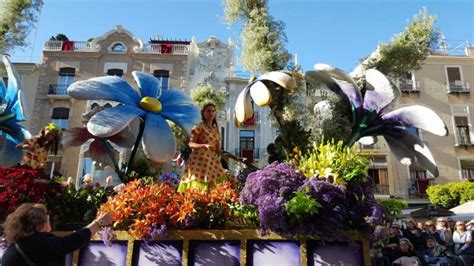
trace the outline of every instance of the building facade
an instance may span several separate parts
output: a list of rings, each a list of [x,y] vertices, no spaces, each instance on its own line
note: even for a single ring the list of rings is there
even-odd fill
[[[382,138],[375,145],[363,147],[366,153],[374,159],[369,173],[376,181],[376,190],[378,195],[392,195],[402,198],[407,199],[409,203],[427,203],[426,190],[429,185],[441,184],[469,179],[474,179],[474,130],[472,122],[474,121],[474,96],[471,88],[474,83],[474,47],[467,46],[462,54],[453,54],[442,52],[433,52],[426,60],[419,71],[407,74],[406,79],[400,81],[398,85],[402,92],[402,96],[396,108],[411,105],[422,105],[434,110],[443,120],[449,129],[449,136],[445,137],[436,136],[428,132],[423,132],[413,129],[413,134],[417,134],[429,147],[439,167],[439,176],[434,178],[422,167],[416,163],[408,167],[403,165],[394,158]]]

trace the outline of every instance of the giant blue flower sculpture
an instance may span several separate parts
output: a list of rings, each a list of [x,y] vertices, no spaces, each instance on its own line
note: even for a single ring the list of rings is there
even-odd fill
[[[176,140],[171,129],[166,120],[172,121],[190,134],[192,128],[200,119],[198,107],[194,105],[192,99],[183,92],[177,89],[168,89],[159,91],[159,80],[151,75],[141,72],[134,71],[132,74],[139,87],[139,92],[133,89],[131,85],[122,78],[111,76],[99,77],[73,83],[68,89],[68,94],[75,99],[86,100],[103,100],[120,102],[121,105],[105,109],[93,115],[87,124],[88,131],[98,137],[110,137],[120,132],[132,122],[138,116],[142,121],[137,139],[141,139],[143,149],[146,156],[151,160],[157,162],[166,162],[171,160],[176,150]]]
[[[2,60],[7,72],[8,78],[8,86],[5,85],[2,79],[0,79],[0,166],[10,166],[20,161],[22,158],[23,151],[16,149],[16,145],[23,141],[25,138],[29,138],[31,135],[25,128],[17,124],[25,120],[21,98],[22,100],[22,92],[20,86],[20,79],[18,74],[9,60],[7,56],[3,56]]]
[[[409,132],[407,128],[416,128],[428,131],[439,136],[444,136],[448,135],[447,127],[441,118],[432,110],[426,107],[419,105],[408,106],[390,111],[392,104],[398,101],[401,93],[384,74],[372,68],[365,73],[366,83],[364,88],[365,94],[361,94],[361,89],[351,77],[343,71],[334,67],[324,64],[315,64],[315,71],[306,71],[305,80],[314,86],[324,85],[348,103],[351,107],[353,127],[351,137],[347,144],[351,146],[357,141],[362,140],[367,144],[373,144],[376,140],[376,136],[380,135],[384,137],[390,149],[403,164],[408,165],[417,161],[435,177],[439,174],[434,158],[427,146],[419,137]],[[327,108],[328,105],[318,105],[318,107]]]

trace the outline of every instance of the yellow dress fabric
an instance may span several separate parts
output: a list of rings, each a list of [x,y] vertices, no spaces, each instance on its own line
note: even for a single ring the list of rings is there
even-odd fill
[[[216,152],[204,148],[199,149],[193,149],[189,159],[181,182],[178,188],[178,191],[183,191],[187,188],[209,189],[213,187],[217,184],[225,181],[225,171],[222,166]],[[191,142],[202,144],[209,144],[213,146],[216,151],[220,148],[220,133],[218,128],[210,128],[201,123],[192,128]]]

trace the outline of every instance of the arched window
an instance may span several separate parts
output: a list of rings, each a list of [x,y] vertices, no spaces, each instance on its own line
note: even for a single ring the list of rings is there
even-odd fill
[[[121,69],[114,68],[112,69],[108,69],[107,71],[107,75],[121,77],[123,76],[123,72],[125,72]]]
[[[56,107],[58,108],[54,108],[52,114],[52,123],[53,123],[59,128],[63,129],[63,130],[67,129],[68,125],[69,112],[69,108],[61,107]]]
[[[111,49],[112,52],[125,52],[126,50],[126,46],[125,48],[124,44],[120,43],[117,43],[113,45]]]
[[[169,72],[168,70],[160,69],[156,69],[158,70],[154,70],[153,75],[154,76],[159,79],[160,89],[168,89],[169,77]]]

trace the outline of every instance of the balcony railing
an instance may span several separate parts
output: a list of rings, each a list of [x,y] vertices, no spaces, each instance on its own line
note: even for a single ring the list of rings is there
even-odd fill
[[[420,83],[419,81],[413,82],[413,80],[406,80],[404,81],[403,81],[398,84],[401,91],[404,92],[419,92],[420,90]]]
[[[470,91],[470,87],[469,82],[459,81],[455,81],[457,82],[451,82],[447,83],[447,87],[448,93],[469,93]]]
[[[458,126],[457,125],[455,134],[456,138],[456,146],[469,146],[473,144],[470,138],[470,136],[469,127],[465,126]]]
[[[49,40],[51,41],[47,41],[44,45],[43,50],[48,51],[87,51],[92,50],[90,42],[80,41],[59,41]]]
[[[161,43],[163,44],[145,44],[143,50],[144,53],[163,54],[172,54],[187,55],[189,50],[189,45],[183,44],[167,44]]]
[[[67,95],[67,89],[69,85],[67,84],[50,84],[49,87],[48,91],[48,95]]]

